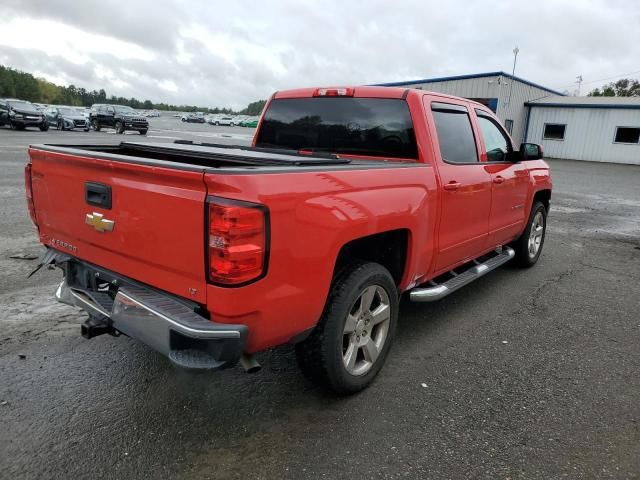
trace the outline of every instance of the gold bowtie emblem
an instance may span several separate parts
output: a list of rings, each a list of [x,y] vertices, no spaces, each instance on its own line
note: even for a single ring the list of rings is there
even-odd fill
[[[91,214],[86,214],[85,223],[91,226],[99,232],[112,231],[114,227],[115,223],[113,220],[109,220],[104,218],[102,214],[95,212]]]

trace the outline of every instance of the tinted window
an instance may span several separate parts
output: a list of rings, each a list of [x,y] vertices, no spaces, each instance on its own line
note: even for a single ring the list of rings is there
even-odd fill
[[[545,124],[544,126],[543,139],[563,140],[565,135],[565,131],[566,125],[562,124]]]
[[[489,118],[482,116],[478,116],[478,120],[487,153],[487,161],[494,162],[505,161],[507,154],[510,150],[509,142],[497,125]]]
[[[469,116],[465,111],[433,110],[433,114],[436,126],[441,155],[445,161],[453,163],[470,163],[478,161],[475,141]]]
[[[640,143],[640,128],[628,127],[617,127],[616,131],[615,140],[616,143]]]
[[[334,98],[321,98],[277,99],[271,102],[265,114],[257,139],[257,147],[272,147],[291,149],[306,149],[339,153],[347,153],[398,158],[417,158],[417,149],[412,122],[406,101],[398,99],[357,98],[348,97]]]

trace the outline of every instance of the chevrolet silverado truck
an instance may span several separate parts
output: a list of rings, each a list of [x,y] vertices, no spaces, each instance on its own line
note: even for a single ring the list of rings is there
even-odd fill
[[[46,251],[40,264],[62,269],[64,277],[55,294],[59,301],[85,309],[89,316],[80,331],[88,338],[103,334],[133,336],[168,357],[173,364],[192,370],[216,370],[240,363],[248,372],[260,368],[253,354],[282,344],[293,343],[302,372],[314,381],[342,394],[358,392],[373,380],[385,361],[395,332],[401,293],[416,302],[437,301],[511,260],[524,268],[536,264],[543,248],[552,186],[550,172],[539,145],[525,143],[517,147],[489,108],[469,100],[426,91],[383,87],[301,89],[277,92],[268,100],[250,148],[178,141],[171,143],[122,142],[118,145],[31,145],[25,172],[27,207]]]

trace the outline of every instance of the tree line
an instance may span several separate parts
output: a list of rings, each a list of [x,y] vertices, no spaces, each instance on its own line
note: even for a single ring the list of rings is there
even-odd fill
[[[591,91],[587,96],[624,97],[640,97],[640,81],[633,79],[621,79],[617,81],[607,84],[600,88],[597,88]]]
[[[38,103],[89,107],[95,103],[107,103],[132,106],[132,108],[150,110],[195,112],[199,111],[212,114],[232,114],[259,115],[266,102],[262,100],[250,103],[246,108],[236,112],[229,108],[222,108],[216,107],[212,108],[189,105],[175,105],[164,103],[154,103],[149,100],[142,101],[135,98],[118,97],[113,95],[108,96],[104,89],[90,91],[73,85],[65,86],[60,86],[41,78],[36,78],[31,74],[0,65],[0,98],[16,98]]]

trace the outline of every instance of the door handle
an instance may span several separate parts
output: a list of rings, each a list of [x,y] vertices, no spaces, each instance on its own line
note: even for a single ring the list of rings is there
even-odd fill
[[[457,189],[461,187],[461,183],[455,181],[451,181],[443,186],[443,189],[449,191],[454,191],[459,190]]]
[[[493,183],[500,184],[504,183],[505,179],[501,176],[497,176],[493,178]]]

